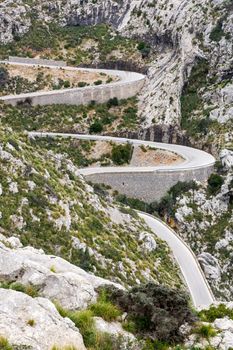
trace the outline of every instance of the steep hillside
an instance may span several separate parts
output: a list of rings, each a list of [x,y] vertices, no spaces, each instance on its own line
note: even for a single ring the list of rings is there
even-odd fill
[[[174,215],[176,219],[178,232],[190,245],[196,253],[205,273],[211,284],[217,298],[221,300],[232,300],[233,294],[232,278],[233,272],[232,268],[233,234],[233,176],[232,171],[218,174],[216,173],[211,175],[206,185],[198,184],[198,189],[190,191],[177,198],[174,207]],[[229,153],[228,158],[233,157]],[[223,160],[227,158],[226,155]]]
[[[76,166],[66,153],[58,153],[41,147],[23,135],[14,134],[10,128],[1,129],[1,146],[0,150],[1,172],[1,194],[0,198],[1,214],[1,232],[8,236],[14,234],[19,235],[23,244],[29,244],[35,247],[44,249],[47,253],[59,255],[75,264],[93,272],[100,276],[107,277],[128,285],[140,280],[145,281],[151,278],[171,285],[180,285],[180,280],[177,269],[170,255],[167,246],[150,233],[147,228],[134,212],[130,212],[127,208],[115,206],[110,196],[104,200],[96,195],[91,187],[79,176],[78,167],[80,159],[76,158]],[[143,242],[144,238],[152,242],[151,249],[147,244]]]

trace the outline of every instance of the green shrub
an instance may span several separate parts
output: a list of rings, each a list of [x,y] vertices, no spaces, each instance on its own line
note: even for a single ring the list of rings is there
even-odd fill
[[[172,187],[171,188],[165,196],[161,198],[162,199],[158,202],[154,202],[150,204],[151,212],[156,211],[160,216],[164,216],[166,214],[170,216],[174,216],[174,209],[177,197],[178,197],[187,192],[190,190],[195,190],[198,188],[196,182],[194,181],[186,182],[182,182],[178,181],[177,184]]]
[[[134,209],[147,212],[150,213],[152,213],[150,206],[151,205],[147,203],[138,199],[134,198],[129,198],[125,195],[121,194],[116,194],[115,199],[119,202],[128,206]]]
[[[186,322],[192,324],[195,319],[189,307],[189,300],[187,295],[183,292],[152,283],[147,284],[134,287],[130,291],[118,290],[111,286],[105,288],[106,289],[110,299],[119,306],[122,311],[127,312],[128,316],[126,321],[130,321],[134,323],[136,332],[137,335],[155,340],[158,340],[164,342],[177,342],[182,341],[183,337],[179,330],[180,326]]]
[[[147,43],[143,42],[140,42],[137,47],[137,48],[141,53],[143,58],[145,58],[149,56],[150,52],[150,47]]]
[[[90,310],[93,312],[94,316],[101,317],[106,321],[109,322],[111,322],[117,319],[121,314],[120,310],[114,305],[110,302],[106,301],[96,301],[98,302],[90,306]]]
[[[223,177],[217,174],[211,174],[208,180],[208,189],[211,194],[215,194],[220,190],[222,185],[224,182]]]
[[[89,129],[90,133],[99,133],[103,131],[103,125],[100,121],[96,121],[92,124],[91,124]]]
[[[84,87],[88,84],[86,82],[78,82],[78,87]]]
[[[122,325],[123,329],[128,332],[131,333],[136,333],[136,328],[135,321],[134,323],[131,319],[131,321],[127,321],[127,320],[123,322]]]
[[[35,320],[33,319],[31,319],[27,321],[27,324],[32,327],[36,326],[35,325]]]
[[[63,82],[65,83],[63,84],[64,86],[64,88],[69,88],[70,86],[70,81],[67,80]]]
[[[118,98],[116,97],[109,99],[109,102],[108,100],[107,105],[108,109],[112,107],[113,106],[118,106],[119,104]]]
[[[85,310],[83,311],[79,311],[71,313],[69,313],[69,316],[73,321],[77,327],[78,328],[81,330],[89,329],[93,328],[94,323],[93,318],[93,314],[91,310]]]
[[[203,59],[198,59],[195,65],[192,69],[187,83],[184,85],[181,97],[181,116],[182,114],[181,123],[181,127],[187,130],[189,135],[194,136],[204,128],[206,133],[206,126],[205,122],[193,119],[193,112],[203,107],[203,103],[200,93],[199,95],[199,90],[207,85],[207,78],[209,71],[209,65],[207,60]]]
[[[99,292],[98,298],[96,303],[92,304],[89,308],[92,312],[94,316],[101,317],[106,321],[109,322],[116,320],[122,313],[119,308],[110,301],[106,292],[102,287]]]
[[[194,333],[195,333],[201,336],[201,337],[209,339],[211,337],[217,336],[216,335],[217,333],[215,329],[210,325],[207,325],[203,324],[198,327],[194,329]]]
[[[98,85],[97,86],[102,84],[103,83],[102,80],[98,80],[94,82],[94,85]]]
[[[38,297],[39,294],[37,288],[31,285],[24,285],[18,282],[14,282],[10,283],[6,282],[1,282],[0,284],[0,288],[11,289],[20,292],[24,293],[34,298],[37,297]]]
[[[13,350],[13,348],[9,343],[7,339],[1,336],[0,337],[0,350]]]
[[[2,90],[8,81],[9,79],[9,74],[7,70],[3,67],[0,67],[0,90]]]
[[[93,312],[90,310],[79,311],[75,312],[67,311],[57,305],[56,305],[60,313],[65,317],[69,317],[73,321],[75,325],[79,330],[83,338],[84,343],[86,347],[95,350],[117,350],[120,348],[114,346],[118,343],[116,339],[109,335],[101,333],[96,330],[94,321],[93,316]]]
[[[71,319],[79,330],[83,337],[84,343],[86,347],[90,347],[95,345],[97,336],[94,324],[93,315],[92,311],[90,310],[78,311],[74,312],[66,310],[62,307],[56,302],[54,302],[55,305],[59,313],[62,317],[67,317]]]
[[[65,317],[69,317],[70,312],[62,307],[55,299],[53,302],[58,312],[63,318]]]
[[[54,345],[51,349],[52,350],[79,350],[77,348],[71,345],[72,346],[67,345],[69,346],[62,346],[62,347]]]
[[[219,42],[225,34],[223,29],[222,26],[223,22],[222,24],[222,19],[220,19],[217,24],[212,30],[209,36],[210,40],[212,41]]]
[[[233,320],[233,310],[227,308],[226,305],[222,304],[221,304],[217,306],[211,306],[208,310],[204,310],[200,311],[198,315],[201,319],[202,321],[209,322],[213,322],[216,320],[214,319],[228,317]]]
[[[112,151],[112,159],[114,163],[118,165],[122,165],[126,163],[129,164],[132,156],[133,150],[133,146],[129,143],[128,143],[124,145],[122,144],[118,145],[114,145]]]

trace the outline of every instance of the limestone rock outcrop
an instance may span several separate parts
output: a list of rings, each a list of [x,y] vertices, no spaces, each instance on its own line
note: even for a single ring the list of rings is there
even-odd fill
[[[1,336],[5,337],[11,345],[34,350],[50,350],[54,346],[64,347],[67,346],[73,346],[80,350],[85,350],[85,348],[82,337],[72,321],[70,319],[61,317],[52,302],[43,298],[33,298],[23,293],[0,288],[0,330]]]
[[[11,244],[15,247],[15,242],[17,242],[17,238],[11,238],[5,241],[2,237],[1,241],[6,243],[0,243],[0,281],[11,283],[16,282],[26,285],[34,286],[40,295],[53,301],[55,300],[66,309],[72,310],[85,309],[90,304],[95,302],[97,297],[96,288],[102,285],[112,284],[110,281],[97,277],[86,272],[80,268],[72,264],[61,258],[44,254],[42,250],[38,250],[31,247],[24,247],[26,248],[16,247],[14,250],[5,246]],[[122,288],[119,284],[117,287]]]
[[[205,274],[211,285],[216,296],[222,300],[230,301],[233,295],[232,276],[233,233],[232,208],[233,187],[232,160],[232,151],[224,149],[220,154],[222,165],[225,172],[222,178],[223,183],[219,189],[214,193],[210,194],[210,189],[207,183],[205,184],[198,183],[198,189],[189,191],[177,198],[177,202],[175,208],[175,216],[179,233],[187,242],[192,248],[196,254]]]

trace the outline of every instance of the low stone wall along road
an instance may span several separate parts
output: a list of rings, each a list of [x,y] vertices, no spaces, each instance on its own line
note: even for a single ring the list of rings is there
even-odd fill
[[[129,72],[114,70],[97,69],[79,68],[63,66],[55,62],[54,65],[50,64],[36,64],[37,60],[33,65],[30,60],[29,63],[26,59],[24,64],[22,58],[18,61],[9,60],[11,61],[0,61],[0,64],[8,64],[35,67],[33,66],[44,67],[52,69],[56,69],[58,68],[66,70],[70,70],[78,72],[102,73],[112,77],[116,77],[120,80],[104,85],[92,86],[88,86],[80,88],[73,88],[49,91],[39,91],[31,93],[4,96],[0,97],[0,101],[3,101],[8,104],[15,106],[19,103],[28,102],[32,105],[64,104],[75,105],[87,105],[94,101],[97,103],[106,103],[111,98],[117,97],[119,99],[126,99],[135,96],[140,91],[144,84],[145,76],[139,73]]]

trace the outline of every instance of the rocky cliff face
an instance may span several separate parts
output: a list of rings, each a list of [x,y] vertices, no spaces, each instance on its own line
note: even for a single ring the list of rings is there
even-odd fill
[[[232,140],[227,130],[232,119],[232,102],[229,97],[232,84],[232,58],[233,54],[232,39],[232,6],[230,1],[204,1],[196,0],[192,2],[184,0],[168,1],[162,0],[149,2],[144,0],[136,1],[117,1],[111,0],[90,2],[78,0],[64,2],[57,0],[47,2],[43,1],[38,2],[34,1],[29,5],[20,1],[13,5],[12,0],[6,0],[0,3],[1,12],[0,23],[1,32],[0,41],[6,43],[27,32],[35,21],[47,24],[55,21],[62,26],[93,25],[104,22],[109,24],[124,36],[139,38],[149,44],[154,52],[148,73],[148,78],[144,88],[139,97],[139,113],[145,127],[149,127],[153,124],[172,125],[179,125],[182,119],[187,119],[180,101],[184,85],[189,78],[191,70],[199,59],[204,59],[208,65],[208,74],[204,79],[205,83],[194,87],[201,102],[194,106],[188,102],[190,125],[193,120],[199,122],[204,116],[215,122],[216,128],[208,132],[213,133],[221,122],[221,145],[231,144]],[[218,138],[215,143],[220,143]]]
[[[225,166],[226,173],[218,178],[220,182],[218,188],[213,191],[210,184],[199,184],[199,189],[190,191],[177,199],[175,210],[175,216],[178,223],[178,232],[188,243],[196,253],[200,263],[213,289],[218,300],[232,300],[233,295],[232,276],[233,272],[232,268],[233,246],[233,219],[232,205],[233,195],[232,152],[224,150],[220,155],[224,168]]]

